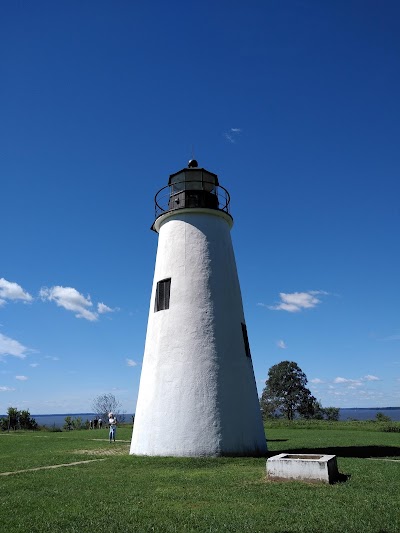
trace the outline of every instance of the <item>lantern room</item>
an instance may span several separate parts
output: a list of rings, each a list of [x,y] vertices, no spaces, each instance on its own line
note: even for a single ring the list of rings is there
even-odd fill
[[[187,168],[171,175],[168,183],[170,190],[170,194],[168,210],[199,207],[215,209],[219,208],[218,196],[216,189],[219,185],[217,175],[202,168],[198,168],[197,161],[191,159]]]

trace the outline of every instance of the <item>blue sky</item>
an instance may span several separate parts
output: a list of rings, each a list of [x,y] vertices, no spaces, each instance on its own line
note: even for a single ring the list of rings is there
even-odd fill
[[[154,194],[167,183],[169,175],[185,167],[193,151],[201,166],[218,174],[220,183],[229,190],[235,224],[232,231],[257,384],[261,393],[270,366],[286,359],[296,361],[308,377],[311,390],[324,406],[357,407],[400,405],[399,229],[400,225],[400,35],[398,31],[400,4],[396,1],[343,0],[182,2],[150,2],[11,2],[2,5],[0,20],[0,225],[0,414],[10,405],[39,414],[90,411],[93,397],[112,391],[127,412],[134,412],[140,375],[157,241],[152,231]]]

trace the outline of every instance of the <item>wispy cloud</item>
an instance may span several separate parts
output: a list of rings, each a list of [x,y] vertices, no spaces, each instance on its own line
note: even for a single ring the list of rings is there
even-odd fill
[[[75,316],[78,318],[83,318],[89,321],[96,321],[98,318],[98,314],[89,309],[93,306],[90,296],[85,297],[74,288],[70,287],[55,286],[51,288],[42,287],[40,291],[40,296],[42,300],[54,301],[59,306],[76,313]]]
[[[19,380],[20,381],[27,381],[28,379],[28,377],[23,375],[18,375],[14,377],[16,378],[15,379]]]
[[[132,367],[137,366],[137,364],[134,360],[127,358],[126,360],[127,366]]]
[[[25,302],[29,302],[33,300],[32,296],[27,292],[19,285],[17,283],[8,281],[4,278],[0,278],[0,307],[6,304],[9,299],[15,301],[20,300]]]
[[[18,341],[4,335],[0,333],[0,356],[14,356],[22,359],[26,358],[27,354],[33,350],[26,347]]]
[[[225,131],[224,136],[230,143],[234,144],[239,135],[241,134],[242,130],[241,128],[231,128],[226,132]]]
[[[97,306],[97,310],[98,314],[112,313],[116,311],[119,311],[119,308],[111,308],[103,303],[98,303]]]
[[[321,384],[325,383],[324,381],[318,378],[313,378],[315,379],[311,379],[310,382],[314,384]]]
[[[333,383],[338,384],[344,384],[352,388],[361,386],[363,383],[376,381],[380,381],[382,380],[378,377],[373,375],[367,375],[365,376],[357,379],[353,379],[341,377],[336,377],[333,381]]]
[[[300,292],[288,293],[280,293],[280,302],[274,305],[266,306],[272,310],[281,310],[289,312],[298,312],[307,309],[313,308],[317,306],[322,301],[316,296],[325,295],[329,295],[326,291],[317,290],[315,291]],[[264,304],[257,304],[264,306]]]
[[[53,356],[45,356],[45,359],[48,359],[54,361],[59,361],[60,359],[59,357]]]
[[[357,384],[361,385],[361,380],[359,379],[357,380],[344,378],[342,377],[337,377],[332,381],[336,384],[350,384],[354,385]]]
[[[15,390],[15,388],[13,388],[5,386],[0,386],[0,392],[16,391]]]
[[[39,366],[39,363],[31,363],[29,366],[33,368],[35,368]]]
[[[276,343],[277,347],[281,349],[286,349],[287,347],[286,343],[282,340],[278,340]]]

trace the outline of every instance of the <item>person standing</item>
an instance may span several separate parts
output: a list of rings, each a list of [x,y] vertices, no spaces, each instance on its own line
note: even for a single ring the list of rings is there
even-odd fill
[[[101,429],[102,429],[102,420],[100,417],[98,420],[98,428]]]
[[[110,444],[113,440],[115,443],[116,431],[117,420],[116,418],[112,412],[110,412],[109,415],[109,440]]]

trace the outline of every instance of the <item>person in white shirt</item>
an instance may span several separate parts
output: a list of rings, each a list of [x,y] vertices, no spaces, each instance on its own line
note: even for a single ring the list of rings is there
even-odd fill
[[[117,420],[113,413],[111,411],[109,414],[109,441],[111,444],[112,440],[115,442],[116,430]]]

